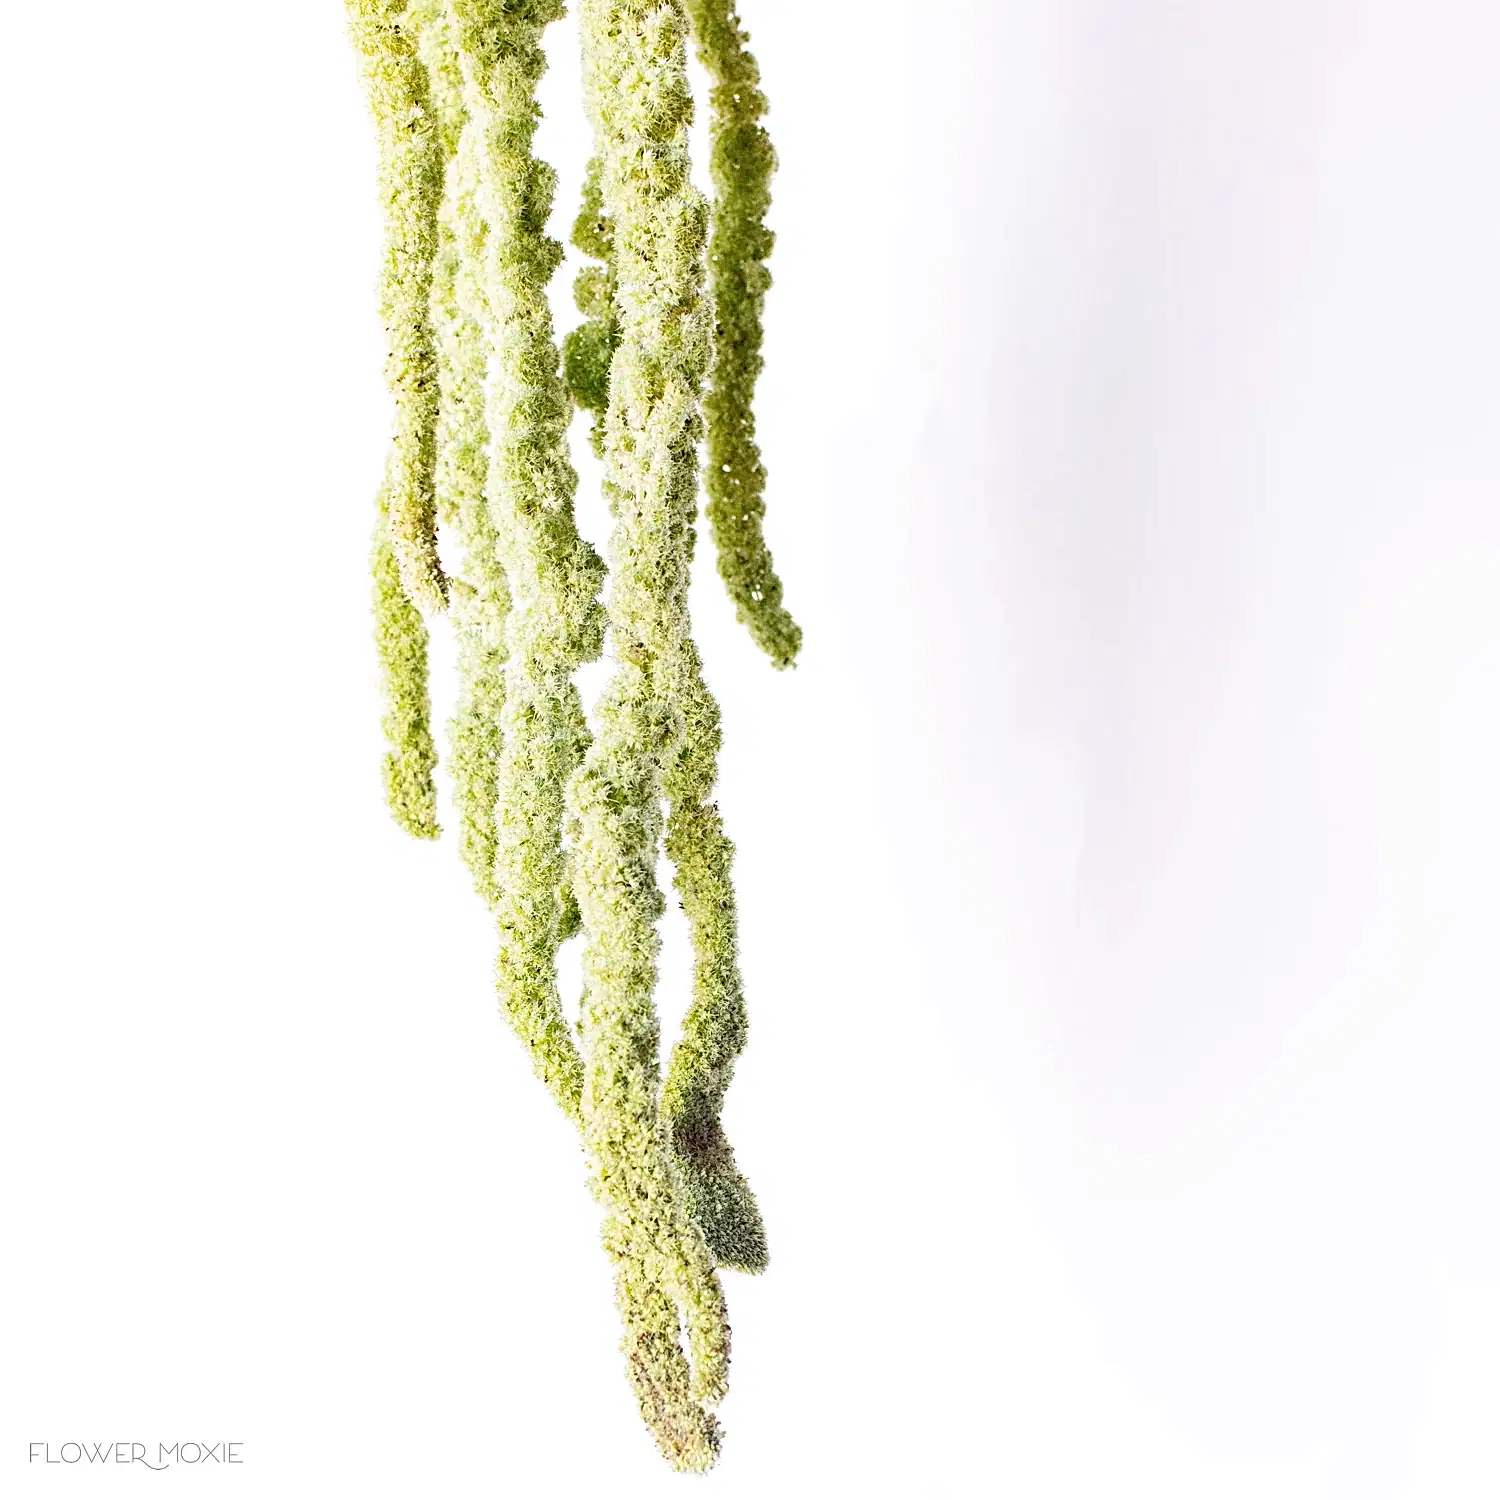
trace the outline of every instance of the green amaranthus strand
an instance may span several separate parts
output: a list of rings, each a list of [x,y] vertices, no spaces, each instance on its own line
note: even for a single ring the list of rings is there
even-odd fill
[[[388,746],[383,765],[387,803],[398,825],[417,838],[439,837],[433,772],[438,758],[430,730],[428,679],[428,633],[421,615],[403,588],[389,533],[388,483],[382,483],[378,495],[372,554],[374,633],[386,707],[382,727]]]
[[[539,112],[534,91],[546,65],[540,42],[543,27],[563,13],[560,1],[448,0],[447,15],[462,63],[465,106],[475,132],[480,208],[487,223],[483,286],[488,335],[497,360],[488,397],[488,426],[494,442],[486,489],[512,602],[505,629],[504,705],[497,767],[495,909],[499,931],[498,984],[507,1017],[531,1050],[535,1068],[568,1114],[577,1117],[583,1068],[558,996],[556,950],[568,928],[568,874],[562,841],[564,786],[582,756],[588,735],[573,674],[603,648],[602,562],[576,531],[572,506],[577,481],[565,446],[571,403],[561,379],[545,288],[563,253],[545,231],[556,175],[531,153]]]
[[[695,953],[694,1001],[670,1066],[662,1103],[689,1210],[718,1264],[752,1272],[764,1270],[768,1255],[764,1227],[750,1187],[738,1170],[719,1118],[734,1063],[746,1040],[746,1016],[737,960],[734,899],[730,873],[732,850],[716,808],[706,802],[717,776],[719,712],[704,684],[696,648],[688,643],[680,696],[687,742],[665,785],[671,804],[666,845],[675,867],[674,881],[691,926]],[[590,437],[602,458],[611,362],[619,342],[612,221],[603,206],[600,158],[594,157],[588,168],[572,243],[602,264],[583,269],[575,280],[575,302],[587,320],[564,341],[565,375],[577,405],[596,413]],[[739,30],[721,16],[714,39],[718,49],[741,58]],[[718,209],[721,236],[726,199],[732,215],[737,198],[729,192]],[[747,412],[754,375],[740,389]],[[757,339],[759,309],[751,308]],[[785,615],[773,604],[769,618]]]
[[[491,906],[495,902],[496,808],[504,690],[505,628],[509,594],[486,496],[488,434],[484,409],[487,366],[483,295],[479,284],[486,230],[475,199],[477,184],[476,142],[463,105],[463,80],[442,0],[425,0],[411,12],[421,25],[421,54],[428,68],[447,168],[433,275],[431,312],[438,355],[440,402],[437,426],[436,487],[439,519],[456,532],[463,549],[462,563],[450,583],[450,610],[458,645],[459,699],[449,726],[450,760],[460,850],[479,894]]]
[[[708,488],[721,572],[751,633],[780,666],[794,658],[801,635],[785,613],[761,532],[764,478],[748,408],[758,370],[772,152],[759,122],[765,104],[731,0],[581,0],[585,88],[597,146],[572,240],[596,261],[574,283],[585,324],[568,338],[561,364],[545,292],[562,251],[545,233],[556,177],[533,153],[544,27],[563,13],[558,0],[347,0],[380,131],[388,245],[382,292],[398,421],[380,495],[374,560],[376,629],[387,697],[387,793],[399,819],[416,834],[437,834],[423,608],[440,608],[449,593],[459,648],[460,701],[450,731],[462,854],[497,920],[502,1005],[557,1101],[579,1126],[614,1268],[628,1373],[659,1448],[677,1468],[706,1470],[720,1448],[713,1408],[726,1390],[730,1332],[715,1264],[755,1271],[766,1265],[765,1229],[720,1125],[721,1104],[746,1035],[729,843],[712,796],[722,731],[689,630],[687,596],[697,503],[698,447],[708,415]],[[592,744],[573,678],[603,647],[602,563],[576,531],[566,433],[574,403],[590,411],[613,520],[608,625],[615,665]],[[663,1083],[654,997],[664,901],[654,875],[664,839],[696,954],[693,1000]],[[686,52],[691,26],[714,81],[713,299],[704,286],[711,213],[689,178]],[[557,948],[580,925],[586,930],[585,991],[576,1040],[558,998]],[[455,531],[463,554],[451,582],[437,565],[437,521]]]
[[[707,427],[706,508],[716,545],[718,569],[743,624],[777,667],[790,666],[800,648],[802,631],[781,604],[783,590],[763,533],[766,473],[755,437],[753,395],[762,366],[764,298],[771,279],[765,263],[775,239],[764,223],[776,159],[772,144],[760,122],[768,106],[733,0],[683,0],[694,30],[698,57],[711,78],[711,174],[715,192],[709,260],[716,321],[715,354],[704,409]]]
[[[687,592],[696,498],[698,399],[710,352],[708,311],[702,287],[708,208],[690,181],[687,128],[693,109],[686,76],[687,19],[679,0],[583,0],[584,85],[601,155],[604,208],[612,221],[621,339],[613,360],[606,428],[607,483],[612,503],[610,630],[617,671],[598,709],[599,736],[569,790],[575,838],[575,887],[587,938],[581,1030],[584,1058],[582,1126],[598,1196],[606,1210],[604,1241],[614,1263],[628,1367],[641,1409],[664,1454],[679,1468],[706,1469],[718,1450],[718,1426],[707,1409],[726,1389],[729,1339],[721,1292],[704,1239],[689,1218],[659,1110],[659,1024],[653,1003],[662,897],[655,879],[665,779],[682,746],[683,720],[674,693],[688,631]],[[679,1316],[686,1328],[690,1360],[682,1350]]]
[[[674,882],[691,929],[695,957],[694,996],[668,1070],[661,1104],[689,1212],[718,1265],[751,1272],[764,1270],[768,1257],[765,1229],[752,1191],[739,1170],[719,1119],[723,1100],[748,1031],[737,953],[735,898],[731,878],[733,846],[726,837],[717,807],[708,800],[717,776],[717,754],[721,741],[719,709],[703,680],[697,647],[688,639],[681,653],[678,690],[684,721],[683,746],[664,783],[669,800],[666,847],[675,867]]]
[[[393,453],[386,480],[391,546],[407,596],[423,610],[439,612],[446,607],[447,585],[437,554],[434,460],[438,383],[428,304],[437,233],[437,213],[443,185],[443,152],[430,97],[427,70],[418,52],[418,25],[406,15],[406,0],[346,0],[353,40],[363,60],[368,96],[380,138],[380,182],[385,211],[387,243],[380,285],[381,310],[388,336],[387,380],[396,402]]]

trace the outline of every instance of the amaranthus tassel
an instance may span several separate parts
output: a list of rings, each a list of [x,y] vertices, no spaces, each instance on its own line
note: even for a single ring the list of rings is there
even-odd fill
[[[493,445],[487,495],[513,604],[506,622],[505,696],[497,780],[496,913],[499,931],[498,983],[505,1012],[532,1052],[535,1067],[568,1113],[577,1115],[582,1068],[558,995],[555,957],[564,932],[566,869],[562,840],[564,786],[582,754],[587,732],[573,673],[601,651],[604,619],[597,597],[605,571],[595,551],[577,534],[572,505],[577,480],[565,446],[571,405],[561,379],[545,288],[563,253],[545,231],[556,175],[530,152],[539,112],[534,91],[546,65],[539,39],[544,26],[562,14],[561,3],[539,0],[520,9],[497,0],[449,0],[448,13],[462,59],[465,104],[476,134],[480,208],[488,225],[483,284],[490,340],[498,360],[487,402]]]
[[[628,1366],[642,1410],[664,1454],[679,1468],[706,1468],[718,1450],[718,1426],[706,1408],[726,1387],[729,1338],[721,1291],[705,1243],[687,1213],[659,1115],[659,1026],[653,1002],[662,897],[655,880],[665,776],[682,743],[682,718],[672,692],[688,627],[686,601],[696,489],[699,390],[711,347],[702,272],[708,207],[689,179],[687,126],[693,110],[686,75],[686,18],[679,3],[585,0],[582,11],[586,93],[601,155],[604,208],[613,221],[620,326],[606,426],[607,481],[612,495],[610,634],[617,670],[598,711],[599,736],[569,791],[576,829],[575,884],[587,940],[582,1030],[584,1054],[583,1131],[606,1216],[605,1242],[614,1260]],[[691,1361],[685,1356],[667,1300],[676,1303],[685,1324]]]

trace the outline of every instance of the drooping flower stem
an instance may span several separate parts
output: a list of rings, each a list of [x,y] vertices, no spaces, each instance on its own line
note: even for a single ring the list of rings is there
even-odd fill
[[[683,0],[693,26],[698,57],[711,78],[711,175],[715,190],[709,260],[716,321],[714,359],[704,409],[707,424],[706,509],[716,544],[718,569],[742,623],[778,668],[792,664],[800,647],[802,631],[782,605],[783,590],[764,536],[766,474],[755,434],[753,397],[762,362],[764,299],[771,279],[765,263],[775,241],[764,222],[770,203],[770,182],[777,159],[761,120],[768,109],[756,63],[732,0]]]
[[[536,1070],[569,1115],[577,1116],[582,1065],[559,999],[555,955],[565,929],[567,872],[562,840],[563,790],[586,745],[587,731],[573,674],[601,651],[604,617],[597,597],[603,580],[603,563],[575,529],[573,506],[576,478],[565,444],[571,404],[562,382],[545,289],[563,251],[545,232],[556,176],[530,149],[539,114],[534,91],[546,65],[539,38],[545,25],[563,13],[559,0],[538,0],[521,7],[498,0],[448,0],[448,16],[462,63],[465,106],[475,133],[480,208],[488,227],[483,257],[486,330],[497,361],[489,387],[488,424],[493,446],[487,479],[488,503],[510,592],[496,806],[495,908],[500,940],[496,972],[503,1008],[530,1050]]]
[[[718,807],[708,800],[717,777],[717,754],[721,741],[719,709],[704,682],[697,647],[687,639],[681,653],[676,689],[685,722],[682,747],[664,782],[669,801],[666,848],[675,868],[674,882],[690,926],[695,958],[694,995],[668,1069],[661,1104],[688,1211],[718,1265],[750,1272],[761,1272],[769,1260],[764,1226],[753,1193],[739,1169],[719,1119],[723,1101],[748,1030],[738,961],[735,900],[731,877],[733,846],[725,835]]]
[[[722,730],[689,629],[688,593],[706,412],[708,506],[723,576],[741,619],[779,667],[795,656],[801,634],[785,612],[762,532],[764,476],[749,409],[760,361],[771,151],[760,122],[765,104],[732,0],[581,0],[585,93],[596,145],[572,239],[592,260],[573,288],[585,320],[558,351],[546,291],[563,251],[546,233],[556,175],[534,155],[543,34],[563,0],[346,0],[379,128],[388,245],[381,288],[397,423],[378,500],[374,560],[376,634],[387,701],[386,791],[399,822],[419,836],[437,835],[424,610],[449,609],[458,640],[459,703],[449,731],[461,853],[498,926],[497,982],[503,1010],[557,1102],[578,1127],[612,1262],[628,1373],[657,1446],[678,1469],[710,1468],[721,1444],[713,1408],[726,1391],[730,1336],[717,1266],[758,1272],[766,1263],[765,1229],[719,1119],[746,1033],[729,844],[713,796]],[[664,1079],[655,993],[664,900],[655,872],[664,846],[693,939],[693,998]],[[567,432],[574,405],[590,410],[612,519],[609,610],[600,605],[604,565],[576,528]],[[689,178],[687,49],[695,31],[699,55],[713,76],[713,212]],[[558,994],[557,949],[581,926],[586,936],[580,1021],[569,1025]],[[601,654],[607,624],[614,669],[591,737],[575,682],[581,666]],[[437,524],[460,548],[451,580],[437,562]]]
[[[387,477],[390,542],[404,590],[420,609],[435,613],[446,608],[447,585],[436,549],[436,511],[433,470],[438,383],[428,304],[437,235],[437,214],[443,186],[443,154],[425,66],[419,54],[417,26],[406,14],[405,0],[346,0],[352,36],[364,63],[368,95],[380,142],[380,181],[386,221],[386,249],[380,282],[380,305],[388,336],[387,379],[396,403],[393,454]]]

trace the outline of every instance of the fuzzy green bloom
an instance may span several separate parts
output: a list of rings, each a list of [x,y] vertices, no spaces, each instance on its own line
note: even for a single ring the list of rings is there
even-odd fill
[[[446,607],[447,583],[437,556],[434,468],[438,384],[428,305],[437,234],[436,219],[443,186],[443,153],[430,96],[427,69],[419,55],[416,23],[406,16],[405,0],[346,0],[353,40],[363,60],[368,94],[380,141],[380,183],[385,212],[387,242],[380,284],[380,306],[388,337],[387,380],[395,400],[394,455],[387,479],[391,544],[407,596],[423,609],[437,613]]]
[[[677,692],[684,719],[683,746],[665,781],[670,806],[665,845],[675,867],[674,882],[690,926],[695,955],[694,996],[668,1070],[661,1104],[689,1212],[718,1265],[751,1272],[763,1271],[769,1259],[764,1227],[752,1190],[739,1171],[719,1118],[735,1061],[746,1043],[747,1019],[738,964],[735,902],[730,870],[733,853],[716,806],[707,800],[717,777],[717,754],[721,741],[719,709],[702,678],[697,647],[688,639],[681,651]]]
[[[497,767],[495,909],[499,932],[498,985],[507,1017],[531,1050],[535,1067],[569,1115],[578,1114],[582,1067],[558,994],[556,955],[568,918],[563,895],[569,877],[562,842],[563,790],[586,745],[587,731],[573,674],[601,651],[604,619],[598,600],[604,566],[577,532],[572,508],[577,479],[565,446],[571,403],[562,381],[545,288],[562,257],[561,247],[545,233],[556,175],[531,153],[539,112],[534,91],[546,65],[539,38],[545,25],[563,13],[557,0],[508,5],[504,0],[448,0],[446,15],[462,61],[464,104],[475,133],[479,207],[488,228],[482,256],[486,333],[497,360],[488,395],[488,425],[493,444],[486,494],[512,602],[505,627],[504,705]]]
[[[718,710],[703,682],[696,648],[687,642],[680,696],[686,731],[684,749],[666,784],[672,806],[667,841],[679,896],[690,921],[695,949],[695,999],[669,1072],[663,1103],[689,1211],[719,1264],[749,1271],[763,1270],[767,1262],[765,1231],[752,1192],[737,1169],[718,1117],[735,1058],[743,1048],[747,1023],[737,963],[733,891],[729,872],[732,850],[715,807],[704,805],[717,775],[716,758],[720,740]],[[602,202],[602,159],[594,157],[587,170],[581,206],[571,234],[574,245],[603,264],[583,269],[575,280],[575,303],[588,319],[564,341],[565,375],[577,405],[596,412],[591,438],[602,458],[611,364],[620,339],[613,223]],[[721,73],[753,71],[730,7],[708,13],[689,5],[699,31],[701,53],[728,60]],[[720,234],[745,207],[745,195],[730,191],[722,197],[714,218]],[[778,621],[785,618],[773,600],[769,612],[756,600],[757,621],[797,647]],[[734,388],[745,409],[733,415],[732,422],[748,424],[754,374]],[[759,303],[747,309],[758,348]],[[726,386],[733,359],[715,365]],[[770,586],[779,598],[780,585],[771,574]]]
[[[696,500],[698,398],[710,351],[708,310],[702,284],[708,207],[690,181],[687,130],[693,108],[686,75],[686,17],[676,0],[583,0],[584,86],[599,148],[604,208],[612,222],[621,342],[613,358],[606,428],[607,481],[615,522],[611,542],[610,637],[618,669],[598,709],[599,736],[568,790],[573,819],[575,888],[587,939],[581,1030],[584,1058],[582,1127],[596,1193],[606,1210],[604,1242],[613,1260],[629,1370],[642,1412],[666,1457],[679,1468],[702,1469],[713,1462],[720,1434],[709,1410],[726,1388],[729,1335],[722,1294],[707,1247],[688,1214],[659,1109],[659,1025],[653,1001],[663,899],[655,879],[665,777],[680,751],[684,722],[673,692],[688,631],[687,588]],[[668,1302],[675,1304],[687,1337],[686,1354]]]
[[[751,632],[779,666],[793,658],[800,634],[785,613],[761,532],[763,478],[748,409],[758,365],[771,150],[758,122],[764,106],[731,0],[581,0],[585,92],[596,143],[572,240],[595,260],[574,282],[584,322],[558,351],[545,289],[563,254],[546,232],[556,175],[533,155],[544,27],[563,13],[557,0],[347,0],[380,128],[388,242],[382,292],[398,421],[380,497],[374,560],[376,629],[387,702],[387,791],[398,820],[420,836],[437,835],[423,608],[450,603],[459,646],[460,701],[450,726],[461,851],[498,927],[497,981],[503,1008],[552,1093],[579,1128],[614,1270],[628,1375],[659,1449],[680,1470],[710,1468],[721,1444],[713,1408],[727,1390],[729,1327],[716,1265],[755,1271],[766,1265],[765,1229],[718,1118],[748,1028],[738,964],[731,846],[712,800],[722,731],[690,634],[688,600],[707,371],[710,507],[722,573]],[[574,678],[604,645],[603,563],[576,530],[566,431],[575,405],[591,411],[613,521],[607,625],[615,668],[591,739]],[[663,1082],[655,998],[663,897],[654,873],[664,840],[694,944],[694,996]],[[708,206],[689,178],[689,21],[715,82],[713,253]],[[581,927],[586,935],[583,1002],[575,1039],[558,997],[557,947]],[[457,534],[462,558],[450,582],[436,563],[437,520]]]
[[[382,726],[388,747],[383,763],[387,802],[398,824],[417,838],[439,837],[433,774],[437,759],[430,728],[428,682],[428,634],[420,613],[404,591],[389,533],[387,487],[383,483],[377,496],[377,518],[372,549],[373,605],[376,643],[386,707]]]
[[[801,629],[782,606],[782,587],[763,534],[765,471],[756,439],[752,397],[762,367],[763,307],[771,276],[765,265],[775,239],[764,223],[776,159],[770,140],[760,121],[767,109],[757,66],[732,0],[683,0],[694,29],[698,57],[712,79],[711,174],[716,192],[709,257],[716,322],[714,363],[704,409],[707,424],[706,509],[716,544],[718,570],[736,607],[737,616],[777,667],[790,666],[801,646]]]
[[[438,353],[440,401],[437,429],[436,489],[440,520],[454,528],[463,546],[463,561],[451,584],[450,612],[458,642],[459,702],[449,725],[450,761],[461,852],[479,894],[490,906],[495,904],[496,813],[506,657],[505,622],[511,601],[487,500],[488,454],[485,396],[488,354],[482,322],[486,312],[478,279],[487,232],[476,202],[477,182],[476,140],[462,103],[462,72],[440,0],[427,0],[422,11],[422,53],[428,67],[448,167],[434,268],[431,306]]]

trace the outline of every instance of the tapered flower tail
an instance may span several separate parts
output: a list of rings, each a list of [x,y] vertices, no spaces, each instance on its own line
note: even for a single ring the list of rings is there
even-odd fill
[[[765,264],[775,239],[765,225],[776,158],[770,139],[760,122],[767,109],[758,69],[732,0],[685,0],[700,60],[711,78],[711,175],[715,191],[709,259],[716,323],[714,360],[704,408],[707,423],[706,510],[716,545],[718,569],[741,622],[777,668],[792,664],[800,648],[802,631],[782,605],[783,589],[764,536],[766,473],[756,439],[753,396],[762,367],[763,309],[770,276]]]
[[[705,1406],[720,1398],[727,1382],[729,1329],[709,1252],[688,1213],[660,1114],[659,1026],[653,1000],[662,898],[655,880],[666,775],[681,750],[684,716],[676,695],[688,633],[687,591],[697,490],[698,401],[710,350],[709,310],[703,286],[708,207],[690,180],[687,131],[693,108],[686,75],[687,20],[680,3],[583,0],[584,88],[602,164],[600,182],[618,283],[619,342],[612,359],[605,433],[606,480],[613,498],[609,630],[617,671],[598,709],[598,736],[569,790],[575,826],[575,885],[587,940],[581,1034],[585,1064],[582,1128],[606,1214],[636,1388],[678,1393],[684,1359],[690,1364],[689,1398]],[[675,1301],[686,1333],[686,1355],[674,1328],[646,1342],[632,1338],[638,1319],[661,1298]],[[642,1399],[642,1409],[666,1452],[680,1429]]]
[[[495,910],[500,940],[496,974],[503,1010],[532,1052],[534,1066],[567,1113],[577,1117],[582,1067],[558,994],[556,955],[565,929],[567,864],[563,843],[564,789],[588,738],[573,674],[602,649],[604,615],[598,597],[605,573],[600,558],[576,530],[572,503],[577,481],[565,443],[572,407],[561,377],[546,288],[563,252],[545,231],[556,175],[531,152],[538,117],[536,86],[546,66],[540,34],[563,10],[554,0],[515,6],[500,0],[448,0],[447,14],[461,59],[464,103],[474,133],[478,207],[487,225],[481,284],[489,337],[496,359],[487,402],[487,423],[493,445],[487,481],[488,507],[512,602],[505,626],[504,702],[496,774]]]
[[[695,955],[695,998],[667,1078],[662,1105],[689,1212],[718,1264],[747,1271],[764,1270],[768,1254],[763,1223],[751,1189],[739,1170],[719,1119],[723,1098],[746,1035],[745,1010],[736,954],[735,912],[730,870],[732,850],[716,808],[706,802],[717,776],[719,712],[703,681],[697,650],[685,640],[677,692],[684,719],[684,746],[664,785],[671,805],[666,846],[675,866],[675,885],[691,926]],[[603,160],[596,155],[589,164],[571,241],[600,264],[584,268],[575,279],[575,303],[587,318],[564,342],[565,377],[577,405],[594,413],[591,437],[596,453],[604,457],[610,371],[620,340],[613,221],[603,202]],[[723,172],[713,220],[721,249],[769,250],[769,238],[746,237],[742,220],[765,209],[769,192],[753,193],[758,148],[769,145],[755,121],[765,102],[757,92],[745,101],[731,88],[731,98],[716,102],[715,121],[733,132],[735,121],[752,149],[735,154]],[[759,474],[750,407],[755,371],[744,369],[745,339],[726,349],[721,317],[716,380],[725,398],[716,408],[709,396],[709,449],[722,455],[728,445],[749,453]],[[755,540],[759,560],[731,580],[731,592],[752,609],[760,643],[789,660],[801,635],[779,608],[780,589],[762,540]],[[758,78],[730,6],[694,7],[700,55],[718,64],[717,76],[752,88]],[[739,310],[729,322],[759,348],[759,301],[744,302],[744,282],[755,273],[738,260],[726,269],[710,252],[712,282]],[[710,472],[711,494],[732,486],[721,467],[718,489]],[[717,534],[727,548],[732,534],[727,524]]]
[[[557,178],[534,153],[545,27],[563,13],[562,0],[346,0],[379,131],[387,246],[380,291],[396,424],[379,497],[373,561],[376,634],[386,700],[386,792],[397,821],[422,838],[438,835],[425,614],[447,609],[456,633],[459,695],[448,731],[460,851],[496,925],[500,1007],[556,1101],[578,1128],[613,1270],[626,1369],[646,1425],[673,1467],[700,1472],[715,1464],[722,1438],[714,1410],[727,1391],[730,1331],[719,1270],[765,1267],[766,1230],[721,1124],[722,1103],[747,1036],[729,842],[713,800],[722,729],[690,632],[688,601],[703,443],[718,565],[742,621],[779,667],[799,648],[762,533],[764,477],[749,407],[759,367],[772,150],[759,123],[765,104],[732,0],[580,0],[585,93],[596,146],[571,238],[591,261],[574,283],[584,321],[558,348],[546,291],[563,251],[546,233]],[[655,873],[665,847],[694,949],[693,998],[664,1078],[655,998],[664,898]],[[612,520],[608,609],[603,562],[576,527],[568,427],[576,409],[589,410]],[[714,208],[691,183],[687,51],[693,34],[713,80]],[[559,998],[558,948],[581,931],[585,988],[575,1023]],[[613,672],[590,726],[576,678],[602,652],[607,629]],[[449,578],[438,558],[437,527],[457,546]]]

